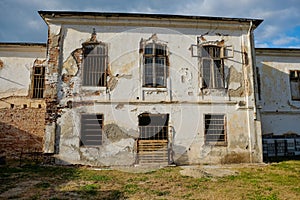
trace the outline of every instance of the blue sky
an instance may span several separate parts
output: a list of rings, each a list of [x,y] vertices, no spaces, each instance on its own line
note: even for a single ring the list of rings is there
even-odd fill
[[[37,12],[39,10],[55,10],[78,11],[107,12],[144,13],[175,14],[183,15],[210,16],[244,18],[255,18],[264,19],[264,21],[255,31],[255,39],[256,47],[293,48],[300,48],[300,0],[203,0],[110,0],[18,0],[0,0],[0,42],[46,42],[47,38],[47,27]]]

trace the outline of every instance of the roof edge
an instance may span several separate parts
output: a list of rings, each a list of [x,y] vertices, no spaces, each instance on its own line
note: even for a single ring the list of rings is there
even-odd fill
[[[108,12],[91,12],[71,11],[46,11],[40,10],[38,12],[43,19],[45,19],[45,15],[49,15],[54,18],[57,15],[66,17],[75,15],[78,16],[82,16],[87,15],[92,16],[113,17],[144,17],[160,19],[163,18],[183,19],[200,20],[212,20],[221,21],[219,20],[226,21],[249,22],[252,22],[256,27],[260,25],[263,21],[263,19],[240,18],[223,17],[203,16],[193,16],[185,15],[165,14],[159,14],[139,13],[128,13]]]
[[[31,42],[33,43],[29,42],[0,42],[0,46],[5,46],[3,45],[12,46],[35,46],[46,47],[47,44],[45,43],[39,43]]]

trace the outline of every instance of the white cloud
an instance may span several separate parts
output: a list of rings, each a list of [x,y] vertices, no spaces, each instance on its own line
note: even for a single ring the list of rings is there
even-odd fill
[[[165,0],[161,1],[137,0],[113,0],[109,1],[103,0],[63,0],[50,0],[46,1],[40,0],[1,0],[0,5],[2,9],[0,13],[0,23],[2,26],[0,41],[6,41],[15,38],[33,41],[40,37],[37,35],[47,35],[41,32],[45,29],[38,29],[38,23],[44,23],[36,12],[39,10],[60,10],[104,12],[129,12],[150,13],[195,15],[200,16],[212,16],[244,18],[263,18],[264,22],[255,30],[256,45],[264,45],[269,44],[279,47],[293,43],[300,44],[299,39],[287,33],[291,30],[300,25],[300,0],[238,0],[188,0],[184,1],[180,0]],[[23,30],[26,29],[26,25],[30,30],[25,33],[21,33],[16,30],[21,26]],[[42,41],[46,41],[45,37]]]
[[[283,36],[279,37],[280,38],[274,40],[273,43],[275,45],[280,46],[287,45],[293,43],[297,43],[299,42],[299,38],[295,37],[292,37]]]

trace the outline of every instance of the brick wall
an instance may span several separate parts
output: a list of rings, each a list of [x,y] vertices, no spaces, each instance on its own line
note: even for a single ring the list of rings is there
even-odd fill
[[[38,151],[42,151],[43,147],[43,143],[45,123],[45,108],[2,108],[0,111],[0,155],[4,155],[8,158],[19,158],[21,151],[32,151],[35,149]]]

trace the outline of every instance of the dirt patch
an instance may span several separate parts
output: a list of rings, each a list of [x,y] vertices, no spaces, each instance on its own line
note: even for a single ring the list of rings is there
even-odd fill
[[[21,195],[27,192],[25,191],[31,191],[34,186],[35,185],[41,182],[42,181],[24,181],[19,183],[14,187],[8,190],[1,194],[0,193],[0,198],[6,198],[8,199],[13,198],[19,196],[23,196]]]
[[[218,177],[233,176],[238,175],[239,173],[237,170],[228,168],[229,167],[218,165],[213,166],[209,165],[205,166],[183,166],[181,172],[180,170],[180,174],[184,176],[188,176],[196,178],[214,177]]]

